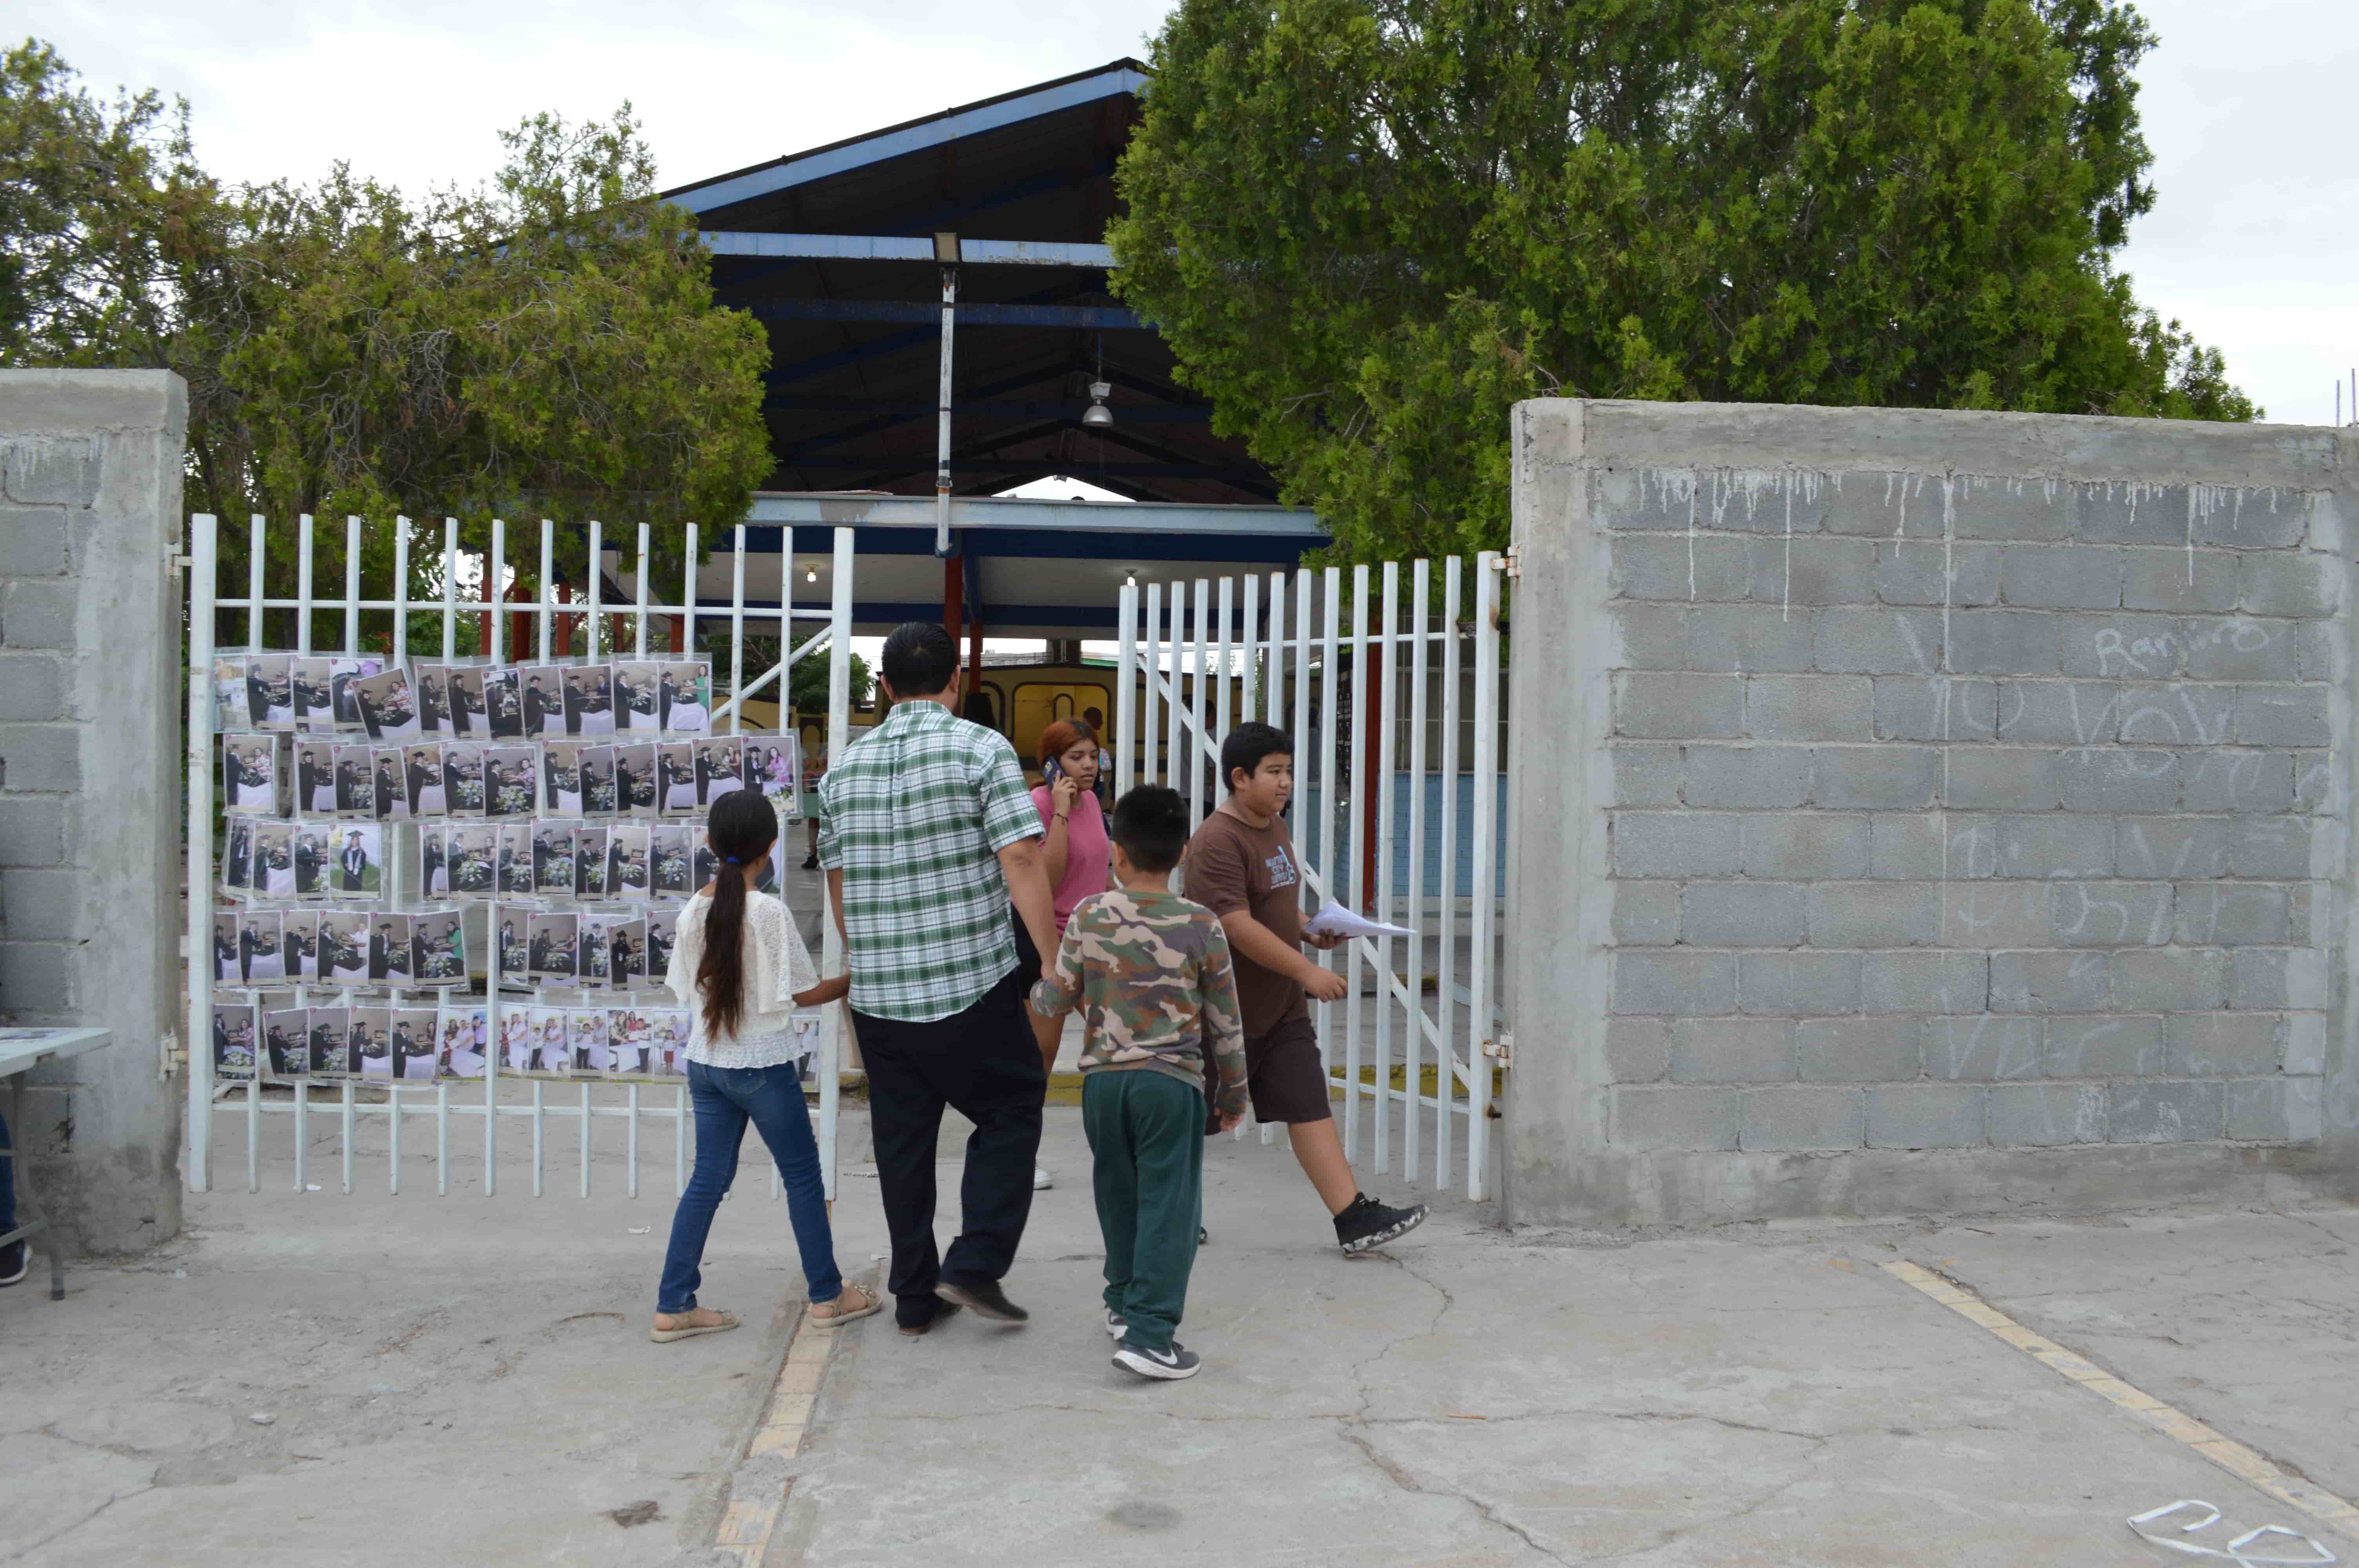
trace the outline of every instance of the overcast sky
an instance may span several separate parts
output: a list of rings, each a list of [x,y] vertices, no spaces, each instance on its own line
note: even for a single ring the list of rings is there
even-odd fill
[[[241,0],[48,0],[37,29],[97,85],[155,85],[190,99],[201,158],[231,179],[317,177],[333,158],[408,187],[483,178],[498,159],[497,130],[542,107],[576,118],[603,114],[628,97],[646,124],[666,185],[680,183],[1141,52],[1163,0],[802,0],[758,5],[686,0],[658,7],[605,0],[554,5],[416,0],[312,4]],[[2359,357],[2359,118],[2348,110],[2359,72],[2359,6],[2312,0],[2143,0],[2163,44],[2145,63],[2141,103],[2161,195],[2125,254],[2141,297],[2227,351],[2231,373],[2278,420],[2323,424],[2333,416],[2335,384]]]

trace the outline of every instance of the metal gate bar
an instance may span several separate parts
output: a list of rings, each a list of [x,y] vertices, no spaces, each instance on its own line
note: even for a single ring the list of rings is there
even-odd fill
[[[286,599],[266,596],[266,518],[250,517],[247,591],[242,600],[218,596],[218,518],[200,514],[190,519],[188,898],[190,1019],[188,1183],[193,1191],[211,1190],[215,1088],[211,1053],[192,1046],[212,1018],[213,902],[214,674],[219,612],[244,611],[248,648],[265,648],[266,611],[294,610],[298,654],[311,654],[314,609],[342,609],[345,654],[362,654],[361,618],[365,610],[391,612],[390,660],[408,658],[408,616],[437,602],[409,597],[410,518],[395,518],[392,599],[364,599],[360,555],[364,520],[347,516],[344,591],[339,600],[312,593],[315,519],[299,515],[297,593]],[[484,1004],[490,1034],[481,1104],[452,1103],[448,1082],[434,1084],[430,1105],[399,1084],[387,1084],[383,1102],[361,1103],[353,1081],[342,1082],[338,1113],[342,1191],[353,1190],[356,1119],[370,1114],[387,1118],[388,1190],[398,1194],[402,1119],[430,1111],[435,1121],[437,1191],[449,1191],[449,1130],[452,1114],[484,1117],[484,1191],[495,1195],[500,1117],[530,1118],[534,1195],[543,1192],[548,1116],[578,1117],[581,1192],[589,1195],[595,1120],[614,1117],[626,1122],[627,1195],[637,1196],[638,1120],[642,1113],[674,1121],[676,1189],[686,1186],[690,1123],[685,1086],[675,1087],[670,1106],[644,1106],[637,1085],[627,1085],[623,1105],[592,1105],[591,1083],[582,1083],[579,1108],[549,1106],[542,1080],[534,1079],[530,1104],[500,1104],[501,955],[496,936],[499,900],[484,901],[489,960]],[[848,726],[853,533],[834,529],[832,600],[827,611],[797,610],[791,604],[792,534],[781,528],[780,657],[750,688],[743,683],[745,525],[734,530],[730,732],[743,734],[742,699],[776,680],[782,697],[791,665],[827,642],[831,650],[828,752],[831,765],[840,758]],[[486,615],[493,658],[508,661],[506,523],[494,519],[475,598],[460,598],[457,520],[445,518],[440,565],[441,654],[455,660],[458,616]],[[591,582],[582,611],[561,611],[550,596],[556,524],[543,519],[540,533],[541,591],[534,605],[539,662],[550,660],[555,617],[582,615],[590,650],[597,652],[608,621],[622,618],[603,601],[603,525],[587,524]],[[244,1086],[247,1189],[258,1192],[262,1114],[287,1113],[294,1119],[294,1189],[308,1191],[310,1083],[299,1081],[288,1104],[263,1099],[259,1070]],[[649,602],[650,525],[640,524],[633,617],[634,650],[644,657],[649,614],[676,615],[683,628],[682,653],[691,646],[697,612],[698,528],[686,526],[684,582],[679,604]],[[822,1014],[819,1142],[827,1196],[835,1197],[842,1009]],[[383,873],[386,902],[400,909],[418,825],[393,821]],[[823,962],[832,968],[843,957],[832,918],[822,915]],[[826,623],[798,649],[790,633],[797,618]],[[309,1006],[313,987],[298,983],[292,1006]]]

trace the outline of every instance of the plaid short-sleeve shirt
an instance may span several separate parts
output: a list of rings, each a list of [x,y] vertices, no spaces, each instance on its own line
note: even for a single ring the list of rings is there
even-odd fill
[[[998,850],[1043,832],[1012,745],[995,730],[956,718],[937,702],[908,701],[897,705],[879,726],[847,749],[820,782],[820,859],[824,869],[842,871],[853,1009],[879,1018],[924,1022],[950,1016],[973,1004],[1016,965],[1008,891],[996,858]]]

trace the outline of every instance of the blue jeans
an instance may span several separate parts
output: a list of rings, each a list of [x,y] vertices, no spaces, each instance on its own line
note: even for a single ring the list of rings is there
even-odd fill
[[[16,1212],[15,1172],[16,1159],[12,1157],[0,1160],[0,1235],[16,1227]],[[4,1117],[0,1117],[0,1149],[13,1150],[8,1125]]]
[[[701,1256],[715,1209],[734,1181],[746,1122],[752,1120],[777,1164],[808,1287],[808,1300],[815,1304],[836,1300],[844,1284],[835,1262],[818,1153],[796,1063],[748,1069],[722,1068],[690,1061],[687,1076],[696,1130],[696,1162],[675,1215],[656,1310],[669,1315],[696,1308]]]

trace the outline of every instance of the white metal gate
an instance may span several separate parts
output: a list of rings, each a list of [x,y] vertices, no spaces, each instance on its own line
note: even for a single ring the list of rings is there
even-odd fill
[[[251,519],[248,591],[239,599],[218,596],[217,519],[200,514],[190,521],[187,932],[190,1020],[187,1184],[198,1192],[212,1188],[215,1112],[244,1112],[245,1186],[259,1191],[265,1114],[285,1112],[292,1124],[294,1191],[309,1191],[310,1119],[323,1115],[341,1134],[341,1190],[353,1190],[356,1118],[385,1118],[389,1191],[399,1193],[404,1127],[424,1117],[433,1134],[437,1193],[449,1192],[452,1117],[482,1119],[484,1195],[495,1193],[502,1119],[528,1123],[533,1195],[543,1194],[549,1119],[576,1127],[581,1195],[590,1196],[594,1129],[602,1119],[625,1124],[627,1195],[637,1197],[641,1119],[672,1122],[675,1188],[685,1188],[693,1137],[686,1087],[526,1081],[500,1073],[501,952],[492,939],[484,989],[494,1044],[478,1083],[319,1085],[339,1091],[323,1101],[298,1080],[289,1100],[264,1095],[260,1073],[218,1095],[212,1053],[203,1047],[212,1022],[214,925],[213,784],[217,768],[213,668],[224,646],[216,633],[220,611],[245,611],[248,642],[258,643],[266,611],[294,611],[294,654],[363,654],[362,612],[391,611],[391,661],[408,660],[408,617],[439,612],[440,659],[457,659],[461,617],[490,616],[490,659],[521,661],[527,650],[507,647],[509,617],[533,616],[538,663],[551,663],[553,626],[560,619],[584,621],[594,651],[603,632],[646,658],[650,616],[672,617],[682,629],[681,650],[693,649],[696,622],[727,617],[731,633],[727,701],[712,707],[713,728],[725,713],[731,734],[745,734],[741,702],[776,684],[782,716],[791,665],[823,646],[830,650],[827,757],[832,766],[848,739],[854,531],[832,529],[832,603],[827,611],[792,609],[793,530],[777,528],[781,575],[776,607],[747,607],[747,526],[734,527],[728,609],[699,604],[700,530],[684,529],[685,578],[679,603],[651,602],[647,572],[638,572],[634,601],[603,602],[603,527],[588,522],[588,598],[560,603],[549,596],[557,524],[539,525],[538,600],[503,600],[507,573],[506,525],[494,521],[487,552],[461,552],[456,521],[443,522],[438,600],[409,597],[411,519],[394,519],[391,598],[364,598],[361,557],[364,529],[386,526],[346,518],[343,595],[331,599],[313,594],[314,518],[299,518],[297,597],[266,598],[266,518]],[[827,1008],[817,1069],[821,1103],[815,1118],[828,1198],[836,1196],[838,1089],[844,1010]],[[393,912],[417,902],[407,873],[417,865],[417,823],[390,822],[381,900]],[[782,656],[756,679],[745,681],[743,636],[775,619]],[[315,647],[314,616],[342,612],[341,648]],[[831,971],[843,957],[832,918],[822,918],[823,964]],[[648,560],[651,527],[637,525],[637,561]],[[460,597],[462,567],[475,570],[476,597]],[[496,931],[501,903],[487,902],[486,933]],[[798,646],[797,621],[824,623]],[[575,1104],[557,1103],[549,1091],[579,1087]],[[298,1004],[322,988],[288,985]],[[772,1196],[781,1185],[770,1166]]]
[[[1343,1099],[1342,1137],[1349,1158],[1447,1191],[1462,1161],[1464,1195],[1480,1201],[1490,1194],[1488,1126],[1505,1038],[1495,1005],[1501,867],[1501,555],[1483,553],[1468,573],[1460,557],[1352,568],[1350,628],[1345,629],[1342,568],[1258,577],[1126,586],[1122,592],[1114,745],[1116,794],[1142,783],[1171,784],[1190,800],[1191,827],[1226,793],[1218,781],[1219,741],[1238,720],[1258,718],[1290,732],[1298,748],[1292,829],[1307,893],[1414,930],[1414,936],[1355,940],[1317,960],[1332,969],[1340,954],[1350,989],[1343,1002],[1313,1004],[1321,1051]],[[1430,1006],[1426,996],[1429,956],[1436,964]]]

